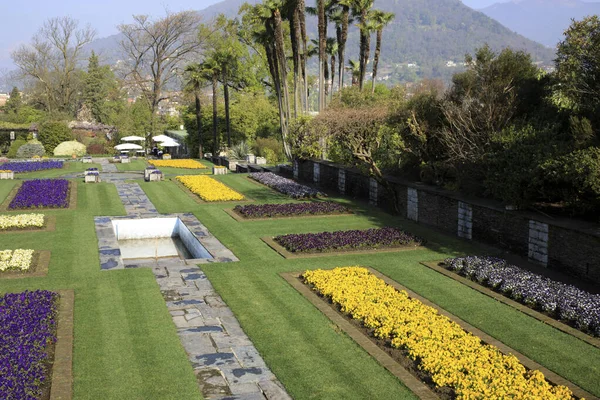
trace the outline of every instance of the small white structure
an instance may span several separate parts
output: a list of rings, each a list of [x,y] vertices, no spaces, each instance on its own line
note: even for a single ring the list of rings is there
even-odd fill
[[[148,181],[152,182],[155,181],[162,181],[163,179],[163,175],[161,171],[155,170],[156,171],[152,171],[149,175]]]
[[[85,156],[82,158],[82,162],[85,163],[92,163],[92,157],[90,156]]]
[[[100,176],[96,174],[86,174],[84,178],[86,184],[87,183],[97,183],[101,182]]]
[[[255,164],[256,162],[256,156],[253,154],[247,154],[246,157],[246,161],[250,164]]]
[[[212,171],[214,176],[215,175],[223,175],[228,173],[228,169],[226,167],[222,166],[213,166]]]
[[[120,162],[123,163],[130,163],[130,158],[127,156],[121,156],[120,158]]]
[[[256,157],[256,164],[259,165],[266,165],[267,161],[265,157]]]
[[[14,171],[6,170],[7,171],[0,172],[0,179],[14,179]]]

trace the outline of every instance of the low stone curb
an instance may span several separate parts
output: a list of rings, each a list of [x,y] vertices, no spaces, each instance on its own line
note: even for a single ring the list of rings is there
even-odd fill
[[[290,252],[278,243],[274,241],[273,237],[261,237],[260,239],[272,249],[278,253],[278,254],[287,259],[310,258],[326,257],[331,256],[352,255],[371,254],[388,253],[408,251],[419,250],[424,250],[425,246],[405,246],[371,249],[340,251],[331,251],[315,253],[294,253]]]
[[[560,321],[543,314],[523,304],[509,298],[467,278],[461,276],[440,266],[440,260],[433,262],[421,262],[421,264],[441,274],[465,285],[479,292],[516,309],[521,312],[561,331],[577,338],[595,347],[600,348],[600,338],[595,338]]]
[[[71,400],[73,397],[73,372],[72,368],[73,360],[73,338],[74,316],[74,290],[58,290],[60,297],[57,332],[57,339],[52,370],[52,383],[50,393],[50,400]]]
[[[0,272],[0,280],[19,279],[26,278],[39,277],[43,277],[47,276],[51,253],[50,251],[46,250],[40,250],[42,251],[35,250],[34,255],[33,264],[28,271],[10,271]]]

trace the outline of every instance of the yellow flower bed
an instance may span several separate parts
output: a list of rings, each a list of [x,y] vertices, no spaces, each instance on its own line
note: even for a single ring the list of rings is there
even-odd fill
[[[419,368],[429,373],[436,385],[451,387],[456,393],[458,399],[495,399],[512,398],[535,399],[573,399],[571,390],[564,386],[553,386],[546,381],[543,374],[538,371],[527,371],[515,356],[502,354],[496,347],[482,343],[479,338],[463,330],[458,324],[417,300],[409,298],[406,292],[397,290],[361,267],[341,267],[331,270],[306,271],[303,275],[306,282],[313,285],[314,289],[341,306],[342,311],[372,329],[377,337],[390,340],[393,347],[406,349],[413,360],[420,360]]]
[[[223,201],[243,200],[244,196],[228,187],[225,185],[210,177],[205,175],[190,175],[186,176],[177,176],[176,179],[180,181],[180,182],[203,200],[208,202]]]
[[[31,266],[33,259],[34,250],[26,249],[17,249],[15,250],[8,250],[0,251],[0,272],[10,270],[27,271]]]
[[[207,167],[201,163],[195,160],[189,159],[179,159],[175,160],[150,160],[149,163],[157,167],[171,167],[176,168],[197,169],[206,169]]]
[[[43,227],[44,223],[44,214],[18,214],[16,215],[10,215],[0,216],[0,230],[3,230],[16,228],[21,229],[21,228],[38,227]]]

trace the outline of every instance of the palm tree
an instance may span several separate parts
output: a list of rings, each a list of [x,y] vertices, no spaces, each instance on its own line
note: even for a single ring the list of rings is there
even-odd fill
[[[218,156],[219,145],[217,131],[218,120],[217,109],[217,100],[218,78],[222,71],[221,71],[219,63],[213,58],[207,58],[201,65],[202,70],[205,77],[211,82],[212,86],[213,127],[213,146],[212,148],[213,156]]]
[[[375,87],[375,83],[380,54],[383,28],[389,24],[395,17],[395,14],[390,12],[386,12],[379,10],[373,10],[370,17],[374,24],[375,29],[377,33],[376,36],[376,47],[374,57],[373,69],[372,84],[372,93],[374,93]]]
[[[335,68],[336,54],[338,51],[338,44],[336,38],[327,38],[326,47],[326,53],[330,58],[331,62],[330,63],[331,75],[327,69],[325,70],[326,74],[325,78],[327,82],[331,76],[331,85],[328,91],[326,88],[326,92],[331,96],[333,95],[333,88],[335,77]]]
[[[366,65],[369,57],[370,47],[370,29],[372,28],[368,21],[369,12],[373,4],[374,0],[351,0],[351,7],[353,15],[358,19],[358,24],[360,32],[360,44],[359,57],[360,69],[359,86],[362,91],[364,79],[366,72]]]
[[[351,71],[352,81],[352,86],[358,86],[359,82],[360,74],[360,63],[359,61],[349,60],[349,65],[345,67],[345,69]]]
[[[336,28],[336,35],[338,46],[338,71],[339,75],[338,80],[339,90],[343,89],[344,83],[345,48],[348,35],[348,27],[350,23],[354,22],[354,20],[350,14],[350,0],[338,0],[337,4],[330,18],[335,24]]]
[[[199,158],[203,158],[203,148],[201,116],[201,112],[200,89],[206,81],[204,75],[202,65],[197,63],[188,65],[185,69],[187,80],[186,89],[194,93],[195,101],[195,112],[197,127],[197,131],[199,147]]]
[[[326,64],[325,58],[326,42],[327,34],[326,32],[327,26],[325,10],[325,0],[317,0],[318,29],[319,51],[319,112],[323,111],[325,106],[325,93],[324,72]]]

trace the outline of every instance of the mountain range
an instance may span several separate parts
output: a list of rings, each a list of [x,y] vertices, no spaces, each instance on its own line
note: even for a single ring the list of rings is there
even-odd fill
[[[493,49],[498,51],[505,47],[528,51],[534,60],[550,64],[554,56],[553,51],[508,29],[498,22],[480,12],[467,7],[459,0],[375,0],[374,8],[395,13],[396,17],[384,30],[382,49],[382,64],[388,68],[398,64],[416,64],[420,66],[420,76],[425,77],[448,77],[451,72],[446,66],[448,61],[461,62],[467,53],[473,54],[475,50],[487,43]],[[97,40],[89,45],[89,50],[93,50],[100,54],[103,61],[113,63],[118,59],[119,35],[115,35]],[[229,17],[236,17],[243,0],[226,0],[199,11],[205,21],[221,13]],[[347,47],[347,58],[356,60],[358,52],[358,29],[353,25],[350,30]],[[317,38],[317,18],[308,16],[307,21],[307,32],[311,38]],[[333,26],[329,27],[328,36],[335,36]],[[249,3],[256,3],[260,0],[250,0]],[[373,39],[372,49],[375,44]]]
[[[550,47],[555,47],[563,38],[563,33],[569,26],[572,19],[579,20],[586,16],[600,13],[600,3],[585,2],[578,0],[514,0],[506,3],[498,3],[479,10],[484,14],[498,21],[508,28],[528,38]]]

